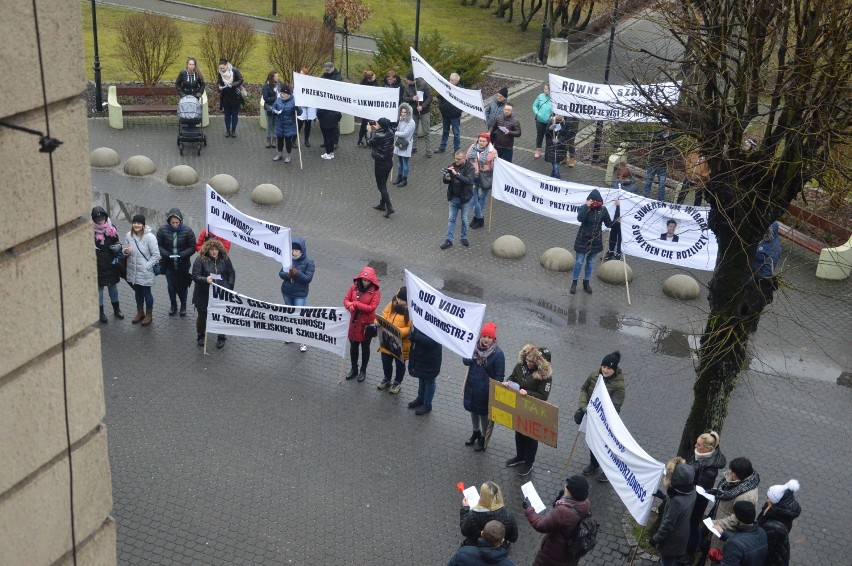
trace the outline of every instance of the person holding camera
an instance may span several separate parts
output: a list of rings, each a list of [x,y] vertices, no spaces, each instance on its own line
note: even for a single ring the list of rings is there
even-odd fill
[[[475,173],[473,164],[468,161],[464,151],[459,151],[455,153],[453,164],[446,168],[442,169],[444,183],[448,185],[447,190],[447,199],[449,203],[449,214],[447,235],[445,241],[440,247],[443,251],[453,246],[457,215],[461,212],[461,242],[466,247],[470,246],[467,238],[468,224],[472,202]]]
[[[398,173],[397,177],[393,183],[395,186],[402,187],[406,186],[410,168],[410,159],[412,154],[413,142],[416,126],[412,116],[412,110],[410,105],[406,103],[402,103],[399,107],[398,125],[394,134],[395,138],[393,154],[397,156],[398,162]]]
[[[391,203],[387,189],[387,181],[393,166],[394,145],[395,139],[394,133],[390,127],[390,120],[381,117],[377,122],[369,122],[367,126],[367,144],[372,150],[371,155],[374,160],[374,173],[377,187],[381,196],[380,203],[372,208],[385,212],[384,217],[389,218],[395,211]]]

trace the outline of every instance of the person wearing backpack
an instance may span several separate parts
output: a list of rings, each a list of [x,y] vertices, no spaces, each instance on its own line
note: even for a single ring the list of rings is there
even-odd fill
[[[525,516],[535,531],[545,534],[532,566],[576,566],[581,558],[594,546],[597,533],[597,523],[591,516],[591,505],[588,499],[589,486],[587,481],[583,476],[575,475],[567,478],[563,490],[555,502],[552,509],[542,516],[538,515],[526,497],[523,503]]]

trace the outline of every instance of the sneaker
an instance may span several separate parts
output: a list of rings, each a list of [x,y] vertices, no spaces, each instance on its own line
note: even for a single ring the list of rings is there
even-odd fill
[[[519,470],[517,473],[518,477],[524,477],[528,476],[531,472],[532,470],[532,466],[530,465],[524,464]]]
[[[603,471],[601,471],[597,478],[599,482],[604,483],[609,483],[609,481],[607,477]]]
[[[469,240],[465,238],[463,238],[462,237],[461,242],[464,247],[469,247]]]
[[[324,152],[321,156],[321,158],[326,160],[329,159],[329,154],[325,153]]]
[[[331,160],[335,158],[335,157],[334,153],[330,153],[326,159]]]
[[[582,470],[582,474],[585,475],[589,475],[593,474],[599,470],[600,466],[590,463]]]
[[[524,458],[519,456],[516,456],[506,461],[506,467],[514,467],[520,465],[524,463]]]
[[[572,157],[568,159],[568,167],[571,168],[575,167],[576,161],[576,159]]]
[[[285,163],[290,163],[291,161],[291,156],[289,155],[287,155],[284,160]]]
[[[384,390],[389,388],[391,384],[389,380],[383,380],[377,385],[377,389],[380,390]]]
[[[604,257],[604,261],[608,261],[613,259],[615,254],[613,252],[607,251]]]
[[[613,259],[617,260],[621,260],[622,258],[622,254],[620,253],[616,253],[615,255],[614,253]]]
[[[273,161],[279,161],[282,159],[282,155],[281,153],[278,153],[273,157]]]
[[[307,347],[305,344],[301,344],[299,348],[299,351],[302,352],[306,352],[308,348]]]
[[[389,392],[391,394],[396,394],[400,393],[401,389],[401,383],[396,382],[390,387]]]
[[[453,242],[449,240],[445,240],[445,242],[444,243],[440,245],[440,249],[445,250],[453,246]]]
[[[444,153],[446,150],[447,149],[443,147],[439,147],[435,152],[436,153]]]

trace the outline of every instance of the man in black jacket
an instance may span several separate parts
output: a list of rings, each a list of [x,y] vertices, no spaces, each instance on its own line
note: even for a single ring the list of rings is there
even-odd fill
[[[324,65],[323,72],[320,78],[342,82],[343,82],[342,74],[336,68],[332,62],[326,62]],[[339,123],[335,126],[335,130],[333,138],[333,149],[337,148],[339,143],[340,131]]]
[[[497,118],[490,130],[491,139],[499,158],[511,163],[513,156],[513,147],[515,139],[521,136],[521,126],[519,121],[513,114],[513,105],[507,102],[503,107],[502,115]]]
[[[466,247],[470,245],[467,238],[468,222],[472,205],[473,187],[473,182],[475,174],[473,165],[466,158],[465,152],[457,151],[454,157],[454,163],[444,170],[443,182],[448,185],[447,190],[447,199],[449,203],[449,216],[446,240],[440,247],[443,251],[452,247],[457,216],[461,212],[461,242]]]
[[[453,148],[454,152],[459,151],[461,146],[460,129],[460,122],[462,114],[462,110],[458,108],[445,98],[439,96],[439,108],[442,118],[442,125],[443,127],[441,140],[437,153],[441,153],[445,152],[448,141],[450,129],[452,126],[453,138]],[[456,73],[451,73],[449,80],[453,86],[459,86],[460,76]]]
[[[375,123],[368,123],[367,128],[367,144],[372,150],[372,156],[374,160],[374,171],[376,184],[381,196],[381,202],[373,208],[385,212],[384,217],[389,218],[395,211],[391,203],[387,189],[387,181],[393,166],[394,133],[390,128],[390,121],[386,118],[381,118]]]
[[[431,89],[427,83],[422,79],[415,79],[413,72],[408,72],[402,88],[402,101],[410,104],[413,110],[413,117],[415,124],[415,135],[418,129],[422,129],[426,151],[425,153],[427,158],[431,158],[432,154],[430,142],[430,109],[432,98]],[[412,154],[416,151],[417,134],[413,139]]]
[[[756,509],[753,503],[749,501],[739,501],[734,504],[734,513],[739,523],[732,531],[723,531],[721,539],[726,542],[724,549],[724,557],[720,566],[763,566],[767,555],[768,549],[766,532],[755,523]]]

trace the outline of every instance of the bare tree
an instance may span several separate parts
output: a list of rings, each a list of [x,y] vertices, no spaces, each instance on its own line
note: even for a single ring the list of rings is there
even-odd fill
[[[575,0],[572,8],[571,4],[571,0],[555,0],[550,4],[549,25],[551,36],[563,38],[576,31],[581,31],[585,30],[591,19],[596,0]]]
[[[729,402],[745,362],[748,340],[772,294],[756,274],[754,259],[757,247],[770,225],[781,216],[809,180],[837,176],[850,183],[849,163],[836,160],[837,148],[848,147],[852,130],[850,110],[852,63],[847,41],[852,35],[852,8],[847,0],[682,0],[659,6],[667,19],[666,25],[683,48],[683,60],[662,62],[667,69],[675,62],[682,75],[669,74],[669,78],[684,78],[678,105],[669,107],[652,101],[655,93],[646,93],[648,101],[645,109],[696,143],[709,164],[710,176],[705,186],[709,197],[709,226],[718,240],[719,253],[709,287],[709,313],[700,343],[693,403],[682,433],[678,454],[685,457],[692,453],[695,438],[706,429],[722,430]]]
[[[147,13],[133,13],[124,18],[119,25],[120,47],[121,56],[129,71],[145,85],[153,85],[161,79],[167,69],[177,60],[182,48],[182,36],[180,28],[172,19],[164,16]]]
[[[210,77],[217,77],[219,59],[225,58],[235,67],[240,67],[248,57],[256,42],[256,36],[249,21],[244,17],[229,13],[223,13],[215,16],[205,23],[199,42],[202,58]]]
[[[334,32],[323,24],[321,20],[300,16],[293,16],[284,18],[275,24],[271,35],[267,36],[267,56],[273,67],[278,70],[284,82],[289,82],[292,78],[292,73],[303,67],[310,69],[318,68],[327,57],[334,44]]]
[[[325,8],[324,20],[332,23],[334,30],[342,35],[343,41],[343,49],[345,53],[345,72],[348,79],[349,73],[348,57],[349,51],[349,45],[348,40],[352,32],[357,32],[369,17],[372,11],[372,9],[360,0],[327,0]]]

